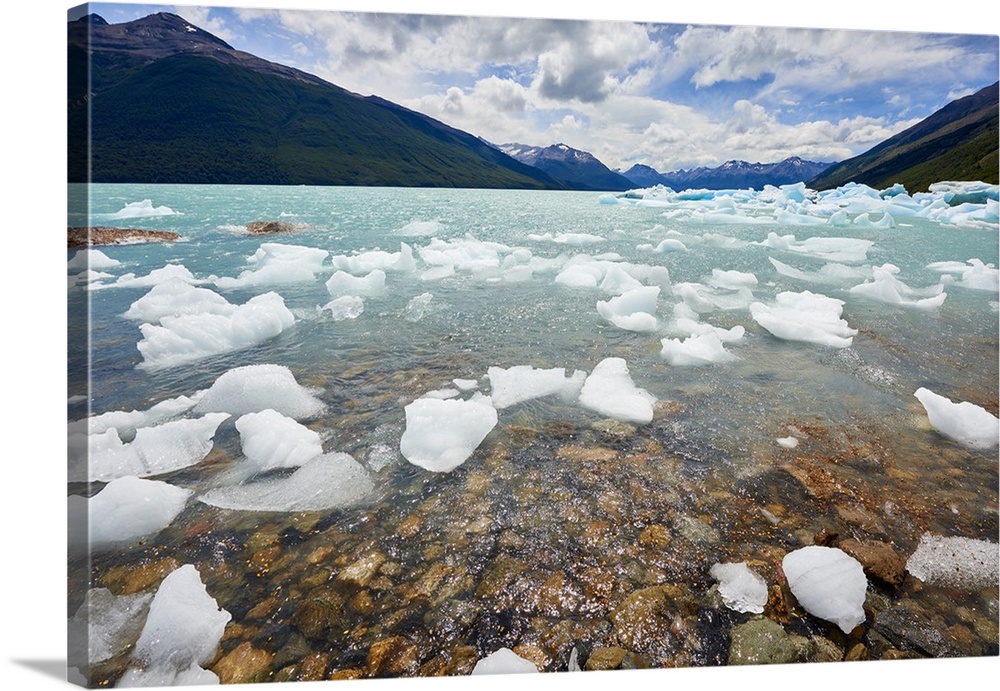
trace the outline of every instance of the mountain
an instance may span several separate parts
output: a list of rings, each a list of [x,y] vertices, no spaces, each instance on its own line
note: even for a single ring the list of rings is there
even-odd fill
[[[798,157],[791,157],[776,163],[750,163],[738,160],[729,161],[716,168],[700,167],[694,169],[660,173],[646,165],[636,164],[622,174],[639,185],[646,187],[659,184],[676,189],[761,189],[766,185],[784,185],[806,181],[833,165],[832,163],[806,161]]]
[[[564,189],[566,185],[501,153],[474,136],[384,100],[360,96],[310,74],[239,51],[217,37],[170,13],[161,13],[113,26],[94,14],[68,24],[68,109],[70,182],[302,184]],[[88,179],[87,132],[91,135]]]
[[[583,189],[613,191],[627,190],[635,187],[632,181],[611,170],[590,153],[572,148],[562,143],[542,148],[515,143],[500,144],[499,149],[514,159],[543,171],[552,177],[564,181],[575,189]]]
[[[809,181],[808,186],[818,190],[829,189],[853,180],[881,190],[899,182],[910,192],[927,191],[930,184],[944,180],[981,181],[998,185],[998,102],[998,82],[966,97],[953,101],[923,120],[864,153],[835,165]]]

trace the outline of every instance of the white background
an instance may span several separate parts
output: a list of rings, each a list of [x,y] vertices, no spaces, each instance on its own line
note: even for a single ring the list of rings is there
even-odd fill
[[[4,477],[3,518],[0,544],[2,653],[0,678],[5,689],[24,690],[64,688],[65,642],[65,260],[65,20],[70,4],[38,0],[4,6],[2,14],[0,105],[3,124],[0,248],[0,341],[2,345],[0,474]],[[509,0],[495,4],[424,0],[408,3],[382,0],[218,1],[217,5],[314,9],[640,20],[682,23],[744,24],[998,34],[998,14],[991,0],[940,3],[849,1],[834,2],[767,0],[670,2],[666,0],[603,4],[542,0]],[[1000,676],[1000,657],[942,661],[856,663],[767,667],[517,676],[516,684],[526,689],[596,689],[624,685],[678,689],[731,687],[748,689],[800,686],[810,689],[863,688],[919,689],[992,687]],[[338,689],[428,691],[508,688],[513,677],[464,679],[337,682],[311,683],[306,689]]]

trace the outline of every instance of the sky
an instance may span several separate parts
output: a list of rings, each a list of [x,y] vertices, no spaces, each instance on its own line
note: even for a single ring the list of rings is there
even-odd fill
[[[640,3],[617,18],[567,19],[565,15],[461,16],[465,3],[410,4],[418,14],[401,14],[402,9],[357,12],[349,3],[319,3],[304,11],[283,1],[247,7],[92,3],[89,8],[114,24],[161,11],[173,12],[240,49],[270,60],[297,67],[362,95],[376,94],[498,144],[513,142],[541,147],[561,143],[591,152],[613,169],[643,163],[663,172],[701,166],[715,166],[732,159],[771,163],[793,155],[816,161],[838,161],[866,151],[955,99],[998,81],[998,38],[989,34],[886,30],[893,24],[834,30],[810,23],[779,26],[680,21],[644,14]],[[974,21],[966,32],[984,26]]]

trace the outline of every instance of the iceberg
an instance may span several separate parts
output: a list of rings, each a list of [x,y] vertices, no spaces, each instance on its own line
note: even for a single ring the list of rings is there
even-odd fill
[[[671,366],[697,366],[718,363],[731,362],[740,359],[725,349],[722,341],[715,331],[692,335],[682,340],[678,339],[665,338],[661,340],[661,355]]]
[[[858,263],[866,260],[868,251],[874,243],[868,240],[837,237],[815,237],[797,242],[795,235],[778,236],[776,232],[770,232],[765,241],[756,244],[775,249],[796,253],[801,255],[825,260],[830,262],[849,263]]]
[[[864,605],[868,583],[861,563],[838,548],[811,545],[786,554],[782,562],[782,569],[787,579],[790,590],[803,608],[812,615],[835,624],[847,635],[865,620]]]
[[[745,562],[739,563],[715,563],[710,570],[710,575],[719,582],[719,592],[725,606],[735,611],[743,613],[762,613],[768,599],[768,590],[766,582],[755,572],[749,568]]]
[[[436,235],[441,229],[441,223],[438,221],[420,221],[414,220],[394,232],[399,235],[413,237],[429,236]]]
[[[961,277],[953,284],[968,289],[986,291],[996,294],[1000,288],[1000,270],[992,264],[985,264],[980,259],[974,258],[963,263],[948,261],[931,263],[925,268],[943,273],[957,273]]]
[[[912,575],[925,583],[958,590],[971,591],[998,587],[998,544],[993,542],[962,537],[945,537],[924,533],[916,550],[907,560],[906,569]]]
[[[149,607],[149,611],[141,633],[132,652],[130,667],[118,683],[117,687],[138,687],[217,683],[219,677],[201,667],[211,663],[215,657],[226,626],[232,617],[208,593],[195,566],[187,564],[170,573],[161,583]]]
[[[362,252],[352,256],[342,255],[333,255],[332,260],[333,267],[337,270],[346,272],[356,276],[366,275],[376,270],[387,271],[411,271],[415,269],[415,262],[412,247],[405,243],[400,243],[400,251],[394,253],[378,250]]]
[[[534,663],[519,656],[508,648],[501,648],[477,662],[471,674],[476,675],[535,673],[539,671]]]
[[[322,307],[320,311],[329,311],[334,321],[342,321],[348,319],[355,319],[363,313],[364,309],[364,302],[363,298],[353,295],[346,295],[333,299]]]
[[[93,285],[91,289],[122,288],[150,288],[160,283],[175,281],[179,281],[191,284],[197,284],[206,282],[198,280],[185,266],[179,264],[167,264],[160,268],[151,270],[149,274],[137,277],[134,273],[128,273],[118,277],[114,283],[97,285]]]
[[[913,394],[923,406],[934,429],[942,435],[969,447],[980,449],[991,448],[1000,444],[1000,420],[980,406],[967,402],[954,403],[948,398],[921,387]]]
[[[947,295],[943,292],[944,286],[940,283],[924,289],[914,289],[901,281],[895,276],[901,271],[897,266],[890,264],[885,264],[880,267],[872,267],[873,278],[849,289],[852,294],[860,295],[886,303],[906,307],[928,308],[939,307],[944,301]]]
[[[770,256],[769,260],[779,274],[807,282],[819,284],[844,285],[850,282],[872,278],[872,271],[870,267],[852,267],[837,263],[827,263],[817,271],[807,272],[788,265]]]
[[[655,316],[657,300],[661,290],[659,286],[641,286],[622,293],[605,301],[597,301],[596,308],[601,317],[622,329],[639,332],[649,332],[656,331],[658,327],[658,322]]]
[[[154,206],[151,199],[144,199],[137,202],[128,202],[123,208],[116,212],[109,214],[100,214],[108,219],[126,219],[175,215],[180,213],[164,205],[158,206]]]
[[[559,396],[563,401],[572,401],[577,398],[586,376],[585,372],[575,371],[568,379],[564,368],[540,369],[524,365],[507,368],[490,367],[487,374],[491,385],[491,398],[493,406],[499,410],[528,400],[551,395]]]
[[[579,399],[580,404],[601,414],[623,421],[645,424],[651,422],[656,398],[648,392],[636,386],[632,380],[625,359],[612,357],[604,359],[597,365],[584,382]]]
[[[777,338],[811,343],[839,348],[849,347],[852,343],[857,331],[850,328],[845,320],[841,319],[843,308],[843,301],[807,291],[797,292],[782,292],[777,295],[775,304],[767,305],[758,302],[750,304],[749,309],[754,320]]]
[[[324,262],[329,255],[326,250],[298,245],[287,245],[279,243],[263,243],[255,253],[246,259],[255,268],[244,271],[236,278],[227,277],[213,278],[216,286],[223,290],[261,286],[297,283],[308,283],[314,281],[316,273],[322,270]]]
[[[246,414],[237,419],[235,425],[240,435],[242,451],[246,459],[246,467],[254,473],[263,472],[280,468],[288,468],[301,466],[309,460],[322,454],[322,442],[318,433],[306,427],[295,420],[272,409],[266,409],[259,412]]]
[[[150,427],[143,427],[136,430],[134,439],[127,444],[122,441],[117,430],[112,427],[101,433],[88,435],[88,453],[69,466],[69,481],[92,481],[107,482],[125,476],[148,477],[170,472],[194,465],[204,459],[213,446],[212,440],[219,425],[230,416],[226,413],[209,413],[199,418],[177,420]]]
[[[89,270],[96,271],[100,271],[121,266],[121,262],[110,257],[100,250],[88,249],[81,249],[76,252],[72,258],[67,263],[67,269],[71,272]]]
[[[476,392],[469,400],[420,398],[405,407],[406,426],[400,441],[400,452],[408,462],[433,472],[449,472],[467,460],[498,422],[497,412],[490,398]]]
[[[85,499],[89,516],[89,542],[92,548],[97,548],[124,543],[157,533],[167,527],[183,509],[192,494],[190,490],[159,481],[141,479],[133,476],[123,476],[113,480],[90,499]],[[83,499],[78,496],[70,499]]]
[[[337,271],[326,283],[326,287],[331,295],[335,297],[344,296],[378,296],[384,291],[386,274],[380,269],[376,269],[362,277],[356,277],[344,271]]]
[[[368,471],[348,454],[334,452],[315,457],[307,461],[287,477],[263,479],[233,486],[215,488],[198,497],[199,501],[218,508],[245,511],[289,512],[318,511],[346,508],[354,506],[368,498],[374,490],[374,484]]]
[[[202,393],[194,408],[196,413],[225,412],[235,416],[270,409],[297,420],[316,417],[325,409],[325,405],[315,395],[315,391],[298,384],[289,368],[271,363],[234,368],[221,375],[208,390]]]
[[[295,318],[285,305],[281,296],[273,291],[254,297],[233,309],[229,314],[207,313],[185,314],[160,317],[159,324],[143,323],[140,327],[143,337],[136,345],[144,360],[137,366],[142,369],[173,367],[215,355],[253,346],[277,335],[295,323]]]
[[[129,309],[122,315],[127,319],[153,323],[159,323],[163,317],[198,314],[215,314],[230,317],[238,308],[221,295],[209,289],[196,287],[185,280],[171,279],[155,285],[144,295],[131,304]]]

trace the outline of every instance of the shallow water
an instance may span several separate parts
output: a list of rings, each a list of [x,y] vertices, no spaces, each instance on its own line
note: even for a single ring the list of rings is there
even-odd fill
[[[997,294],[948,285],[943,306],[928,310],[894,306],[777,274],[768,257],[814,272],[824,261],[754,244],[732,249],[693,243],[688,252],[653,253],[638,246],[656,244],[674,230],[691,237],[711,233],[752,243],[777,235],[849,237],[874,241],[864,265],[895,264],[908,285],[924,287],[941,279],[925,265],[943,260],[998,262],[997,229],[958,228],[906,217],[893,228],[780,226],[776,223],[716,225],[666,218],[663,207],[605,203],[596,193],[356,188],[94,185],[90,190],[91,224],[174,230],[184,241],[100,248],[122,264],[104,284],[129,271],[141,276],[168,263],[182,264],[198,278],[239,275],[263,241],[317,247],[336,255],[428,247],[433,237],[404,235],[407,223],[435,221],[437,240],[473,239],[529,249],[535,258],[616,252],[623,261],[668,268],[671,284],[704,282],[714,268],[755,273],[754,300],[768,303],[780,292],[809,290],[845,301],[843,317],[858,332],[850,348],[839,349],[777,339],[754,322],[746,308],[702,314],[714,326],[747,328],[743,340],[727,347],[740,360],[701,367],[669,366],[660,355],[660,333],[633,333],[604,322],[594,308],[605,293],[553,284],[556,271],[537,272],[526,282],[509,282],[496,270],[478,270],[435,281],[420,280],[419,272],[388,272],[385,294],[366,298],[363,314],[337,322],[317,309],[329,301],[330,262],[314,281],[220,291],[233,304],[274,289],[297,318],[293,327],[257,345],[165,369],[140,369],[139,324],[120,317],[148,288],[113,287],[70,291],[70,313],[90,312],[89,346],[70,340],[70,395],[89,392],[89,401],[70,406],[70,420],[114,410],[146,409],[159,401],[205,389],[231,367],[268,363],[289,366],[300,384],[318,388],[328,412],[307,424],[323,436],[325,451],[344,451],[373,469],[377,495],[358,508],[298,514],[219,510],[192,499],[168,529],[138,544],[71,560],[70,616],[77,610],[85,587],[107,586],[115,594],[152,588],[174,564],[195,563],[211,595],[234,616],[220,647],[224,655],[246,642],[267,653],[254,680],[458,673],[499,646],[518,647],[548,671],[565,670],[571,647],[583,652],[623,642],[610,614],[636,589],[667,584],[676,591],[674,628],[636,649],[654,666],[703,665],[722,662],[726,625],[747,618],[711,605],[712,563],[747,560],[771,584],[781,583],[780,558],[822,531],[889,543],[905,558],[925,533],[997,540],[997,450],[970,450],[935,434],[913,392],[920,387],[997,412],[998,340]],[[557,399],[538,399],[500,410],[499,423],[469,459],[450,474],[424,472],[393,452],[383,468],[372,450],[398,447],[407,403],[458,378],[481,380],[492,365],[590,370],[608,356],[626,359],[633,381],[660,401],[651,424],[620,428],[599,425],[603,416]],[[972,625],[966,611],[996,613],[997,588],[955,595],[910,579],[898,589],[871,587],[892,601],[914,600],[936,615],[935,628],[951,631],[962,655],[996,654],[995,628]],[[158,478],[202,493],[241,458],[240,439],[230,419],[221,426],[205,462]],[[303,636],[302,610],[319,588],[332,584],[344,602],[342,631]],[[846,650],[852,642],[794,608],[785,626],[806,635],[825,635]],[[304,226],[292,234],[262,238],[241,234],[241,226],[258,219],[281,219]],[[339,572],[375,552],[378,573],[361,587],[336,585]],[[92,669],[92,683],[114,683],[129,661],[126,651]],[[582,232],[605,238],[601,243],[573,246],[529,240],[529,236]],[[177,213],[117,219],[117,211],[146,198]],[[404,318],[409,300],[428,291],[434,296],[419,322]],[[656,314],[665,323],[679,299],[663,289]],[[376,652],[387,639],[395,662],[381,667]],[[75,484],[70,493],[95,493],[101,485]],[[801,442],[784,450],[774,440],[793,435]]]

